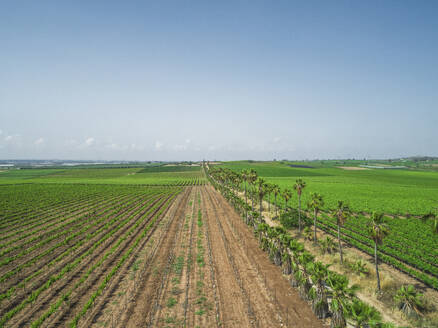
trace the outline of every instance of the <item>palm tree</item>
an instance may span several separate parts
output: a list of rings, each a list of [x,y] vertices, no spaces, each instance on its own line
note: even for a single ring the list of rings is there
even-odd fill
[[[421,311],[424,307],[423,299],[423,295],[415,290],[414,286],[411,285],[407,286],[403,286],[399,289],[394,297],[395,302],[396,302],[401,310],[408,316],[414,313],[421,316]]]
[[[288,202],[291,198],[292,197],[292,193],[290,189],[284,189],[281,195],[285,201],[285,209],[287,212],[287,208]]]
[[[259,224],[258,225],[256,231],[258,235],[259,243],[261,243],[262,242],[262,238],[267,234],[268,230],[271,227],[267,224],[265,223],[261,223]]]
[[[341,264],[343,264],[343,257],[342,246],[340,236],[340,227],[343,226],[348,217],[350,213],[350,209],[348,205],[342,201],[338,201],[338,204],[336,208],[332,211],[332,215],[336,218],[337,222],[337,231],[339,248]]]
[[[432,220],[432,229],[433,233],[438,234],[438,215],[432,212],[429,213],[424,215],[421,218],[423,221]]]
[[[277,247],[277,252],[274,258],[276,265],[277,265],[281,266],[283,262],[282,261],[282,255],[285,249],[284,248],[284,242],[288,242],[290,238],[286,238],[287,234],[285,228],[281,226],[274,227],[274,228],[277,232],[277,237],[276,235],[275,243]]]
[[[244,209],[245,207],[245,222],[248,223],[248,208],[247,189],[247,182],[249,182],[249,170],[242,170],[241,174],[243,182],[244,182],[244,188],[245,204]]]
[[[277,197],[280,193],[281,191],[279,186],[275,184],[274,186],[273,184],[273,188],[272,191],[274,195],[275,207],[275,216],[278,217],[278,210],[277,201]]]
[[[298,282],[299,286],[299,293],[302,299],[309,300],[310,295],[309,292],[312,285],[309,279],[310,277],[309,266],[314,260],[314,256],[310,253],[304,250],[298,258],[298,261],[301,266],[301,271],[296,272],[295,276]]]
[[[311,200],[308,205],[309,208],[313,209],[314,213],[314,243],[316,243],[317,242],[316,227],[317,216],[320,210],[324,205],[324,201],[321,195],[316,193],[312,193],[311,196]]]
[[[389,229],[388,225],[384,222],[384,218],[383,214],[374,212],[371,217],[370,221],[368,224],[368,234],[370,238],[374,241],[374,254],[376,270],[377,284],[377,288],[380,292],[380,280],[378,268],[377,245],[382,244],[383,240],[389,233]]]
[[[331,265],[325,265],[318,261],[309,265],[309,270],[311,273],[311,278],[314,285],[311,289],[312,309],[318,318],[320,319],[327,318],[329,311],[326,292],[325,282],[328,277],[328,267]]]
[[[281,247],[282,257],[283,269],[283,273],[288,275],[291,274],[291,257],[289,251],[289,246],[291,242],[292,238],[289,234],[285,233],[284,232],[281,236]]]
[[[253,169],[251,169],[249,170],[248,179],[250,184],[255,187],[255,184],[258,178],[257,172]],[[252,211],[254,211],[254,198],[253,196],[252,199]],[[252,193],[253,195],[254,196],[254,193]]]
[[[259,198],[260,204],[259,210],[260,214],[260,218],[262,218],[263,204],[263,197],[265,196],[266,192],[266,183],[264,179],[260,178],[259,177],[257,181],[257,185],[258,189],[257,190]]]
[[[348,307],[348,311],[349,315],[355,322],[355,328],[370,327],[370,324],[374,324],[373,327],[378,323],[380,327],[381,316],[379,312],[373,307],[365,303],[358,299],[353,299],[352,303]]]
[[[349,282],[347,277],[343,275],[338,274],[334,272],[329,272],[329,275],[327,279],[327,283],[330,288],[329,290],[332,300],[330,304],[330,308],[332,313],[331,328],[346,328],[345,311],[348,306],[348,302],[353,298],[355,293],[358,289],[358,286],[354,285],[349,288]]]
[[[232,189],[236,189],[238,191],[242,190],[241,189],[241,183],[243,182],[243,178],[241,174],[239,173],[234,173],[231,178],[232,178],[232,183],[234,188]]]
[[[242,175],[242,179],[244,183],[244,190],[245,200],[245,204],[247,204],[247,183],[249,180],[249,170],[242,170],[241,175]]]
[[[306,226],[303,230],[303,235],[305,240],[307,240],[311,241],[313,239],[313,235],[312,230],[308,227]]]
[[[323,254],[329,253],[330,254],[335,251],[336,247],[335,243],[330,237],[326,236],[326,239],[320,240],[319,243],[322,255]]]
[[[270,199],[271,193],[273,189],[274,186],[272,184],[268,183],[266,183],[266,192],[268,196],[268,211],[270,214],[270,204],[271,206]]]
[[[299,233],[301,233],[301,197],[303,189],[306,187],[306,183],[300,178],[301,179],[297,179],[296,182],[293,187],[296,191],[298,196],[298,206],[299,224]]]
[[[296,278],[295,279],[295,275],[299,270],[299,259],[300,255],[304,252],[304,248],[303,244],[302,244],[295,239],[291,239],[293,240],[290,240],[289,248],[291,252],[291,273],[290,282],[293,288],[298,286],[298,282]]]

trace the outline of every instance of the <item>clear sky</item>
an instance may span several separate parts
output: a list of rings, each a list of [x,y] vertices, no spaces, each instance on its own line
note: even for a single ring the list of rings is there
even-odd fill
[[[20,1],[6,0],[0,2],[0,159],[28,159],[154,160],[245,159],[383,158],[413,155],[438,155],[438,1],[201,1]]]

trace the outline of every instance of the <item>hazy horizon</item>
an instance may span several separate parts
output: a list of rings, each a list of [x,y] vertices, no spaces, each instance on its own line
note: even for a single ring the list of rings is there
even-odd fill
[[[135,161],[233,160],[246,159],[261,160],[348,159],[385,159],[415,156],[438,156],[438,19],[438,3],[406,1],[331,2],[323,1],[188,2],[172,1],[148,2],[136,1],[125,3],[109,1],[62,3],[51,1],[40,2],[0,3],[0,159],[53,159]]]

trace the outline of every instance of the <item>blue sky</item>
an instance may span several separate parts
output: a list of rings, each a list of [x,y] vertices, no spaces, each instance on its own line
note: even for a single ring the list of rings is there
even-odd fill
[[[2,1],[0,5],[0,158],[40,158],[140,160],[257,159],[287,158],[292,159],[337,158],[383,158],[414,155],[438,155],[438,3],[433,1],[115,1]]]

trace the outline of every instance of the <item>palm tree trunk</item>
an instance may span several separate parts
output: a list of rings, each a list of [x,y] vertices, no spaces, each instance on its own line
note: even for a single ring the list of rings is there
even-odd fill
[[[338,236],[339,250],[340,254],[341,264],[343,264],[343,257],[342,248],[340,236],[340,226],[338,223],[338,232],[337,230]]]
[[[271,206],[270,201],[270,192],[268,195],[268,211],[270,214],[270,204]]]
[[[314,243],[318,242],[317,241],[316,228],[317,213],[315,209],[314,212]]]
[[[301,196],[299,196],[299,209],[298,213],[299,217],[299,233],[301,233]]]
[[[343,309],[342,308],[333,312],[333,318],[331,322],[331,327],[334,328],[342,328],[346,327],[346,321],[343,313]]]
[[[377,282],[377,286],[379,292],[381,288],[380,284],[380,280],[378,268],[378,264],[377,251],[377,244],[375,241],[374,253],[375,261],[376,272]]]
[[[244,184],[245,200],[245,222],[247,225],[248,221],[248,214],[247,205],[248,207],[247,201],[248,203],[247,198],[247,191],[246,180]]]
[[[260,215],[260,219],[262,219],[263,204],[263,197],[260,197],[260,209],[259,207]]]

